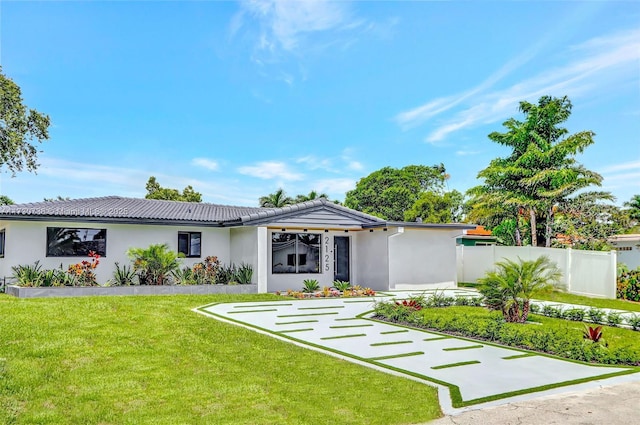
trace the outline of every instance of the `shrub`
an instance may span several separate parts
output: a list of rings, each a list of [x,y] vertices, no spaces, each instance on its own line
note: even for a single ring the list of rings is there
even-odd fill
[[[180,256],[175,252],[170,250],[167,244],[153,244],[146,248],[132,248],[127,251],[128,256],[133,260],[133,268],[137,274],[140,285],[163,285],[172,283],[171,279],[172,273],[178,269],[180,265],[178,258]]]
[[[194,273],[195,265],[194,268],[188,267],[179,268],[171,272],[174,283],[178,285],[192,285],[201,284],[198,278],[198,276],[195,271]]]
[[[566,310],[564,313],[564,318],[568,320],[577,321],[583,321],[586,313],[583,309],[579,308],[573,308]]]
[[[617,279],[617,297],[623,299],[639,302],[640,300],[640,269],[632,270],[619,270],[619,273]]]
[[[603,323],[605,314],[602,310],[595,308],[591,308],[587,311],[586,315],[589,320],[594,323]]]
[[[90,260],[84,260],[79,263],[75,264],[69,266],[67,273],[75,278],[75,281],[81,286],[96,286],[98,285],[96,276],[94,271],[100,263],[99,258],[101,256],[93,251],[89,251]]]
[[[447,296],[443,290],[439,291],[436,290],[426,301],[426,306],[435,307],[445,307],[450,306],[455,304],[455,298]]]
[[[606,321],[609,326],[619,326],[622,322],[622,318],[620,313],[614,312],[609,312],[606,318]]]
[[[636,314],[635,314],[628,316],[627,321],[628,325],[632,327],[633,330],[640,330],[640,315]]]
[[[544,305],[542,309],[542,314],[548,317],[557,318],[563,318],[563,312],[561,308],[556,306],[550,305]]]
[[[221,284],[231,284],[235,283],[236,273],[236,268],[234,264],[232,264],[227,266],[221,265],[218,270],[216,277],[216,283]]]
[[[248,264],[243,263],[237,267],[235,274],[235,280],[240,284],[251,284],[253,274],[253,270],[252,266]]]
[[[38,287],[42,285],[43,278],[41,270],[41,266],[37,260],[33,265],[20,265],[12,267],[13,274],[12,277],[16,279],[17,285],[21,286],[32,287]]]
[[[337,280],[333,281],[333,287],[339,291],[343,292],[349,289],[350,289],[351,285],[350,282],[346,281]]]

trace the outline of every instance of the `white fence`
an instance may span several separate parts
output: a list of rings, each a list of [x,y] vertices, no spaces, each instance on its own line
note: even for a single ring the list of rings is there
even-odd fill
[[[551,248],[529,247],[507,247],[495,246],[457,246],[457,276],[458,282],[475,282],[487,272],[494,269],[494,263],[507,259],[517,261],[519,257],[523,260],[533,260],[543,255],[548,256],[561,270],[563,275],[562,279],[567,291],[576,294],[608,298],[616,298],[616,251],[604,252]]]

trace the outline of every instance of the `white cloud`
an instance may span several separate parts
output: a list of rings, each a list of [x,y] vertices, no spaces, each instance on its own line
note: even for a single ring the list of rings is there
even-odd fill
[[[601,173],[610,173],[620,171],[631,170],[635,170],[640,171],[640,159],[635,161],[627,162],[623,163],[615,164],[607,166],[601,169]]]
[[[637,68],[640,58],[640,28],[593,39],[569,49],[562,56],[570,58],[564,65],[551,69],[547,69],[532,77],[505,88],[492,91],[487,91],[505,76],[531,59],[540,48],[536,46],[508,63],[481,84],[461,94],[438,98],[420,106],[396,115],[395,120],[404,129],[417,126],[460,105],[464,106],[430,132],[424,141],[431,143],[441,142],[451,133],[476,125],[496,122],[514,114],[517,110],[518,102],[525,99],[535,102],[540,96],[557,93],[565,94],[573,98],[591,94],[596,90],[605,87],[607,83],[638,79]]]
[[[219,165],[217,161],[205,158],[195,158],[192,160],[192,164],[201,167],[205,168],[211,171],[216,171],[219,169]]]
[[[321,179],[316,181],[313,185],[318,191],[323,192],[327,192],[330,196],[333,199],[336,194],[344,195],[348,191],[354,189],[356,185],[356,181],[354,179],[346,178],[336,178],[334,179]]]
[[[237,169],[240,174],[247,175],[263,179],[274,179],[278,178],[291,181],[300,180],[304,177],[302,174],[289,170],[287,164],[283,162],[271,161],[263,161],[251,166],[244,166]]]
[[[461,150],[457,150],[459,151],[456,151],[456,155],[461,156],[472,156],[481,153],[480,151]]]

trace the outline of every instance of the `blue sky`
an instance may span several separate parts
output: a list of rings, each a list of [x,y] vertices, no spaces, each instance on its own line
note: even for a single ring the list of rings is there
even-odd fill
[[[290,196],[318,189],[341,201],[360,178],[385,166],[446,164],[451,189],[465,190],[477,184],[476,174],[494,158],[508,153],[486,137],[491,131],[502,131],[502,122],[512,116],[519,117],[518,101],[536,102],[541,95],[569,96],[575,108],[567,126],[570,131],[594,130],[597,142],[577,158],[587,167],[604,175],[603,189],[613,192],[620,204],[640,192],[640,2],[593,1],[541,2],[353,2],[299,1],[279,2],[258,0],[246,2],[193,1],[149,2],[35,2],[3,1],[0,5],[0,60],[4,72],[22,88],[24,103],[51,116],[50,140],[43,144],[38,173],[1,174],[0,192],[21,203],[60,195],[74,198],[113,195],[144,197],[146,180],[153,174],[163,186],[182,188],[190,183],[208,202],[239,205],[257,205],[257,198],[283,187]]]

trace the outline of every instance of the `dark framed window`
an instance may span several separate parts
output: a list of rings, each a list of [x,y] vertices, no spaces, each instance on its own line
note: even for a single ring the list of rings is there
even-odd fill
[[[106,256],[106,240],[107,229],[83,228],[47,227],[47,257],[74,257],[87,256],[91,250],[101,256]]]
[[[5,234],[5,229],[1,229],[3,230],[0,230],[0,258],[3,258],[5,254],[5,238],[6,232]]]
[[[320,248],[321,234],[309,233],[290,233],[274,232],[272,235],[272,273],[276,274],[295,273],[320,273]]]
[[[201,232],[178,232],[178,252],[183,254],[187,257],[201,257]]]

